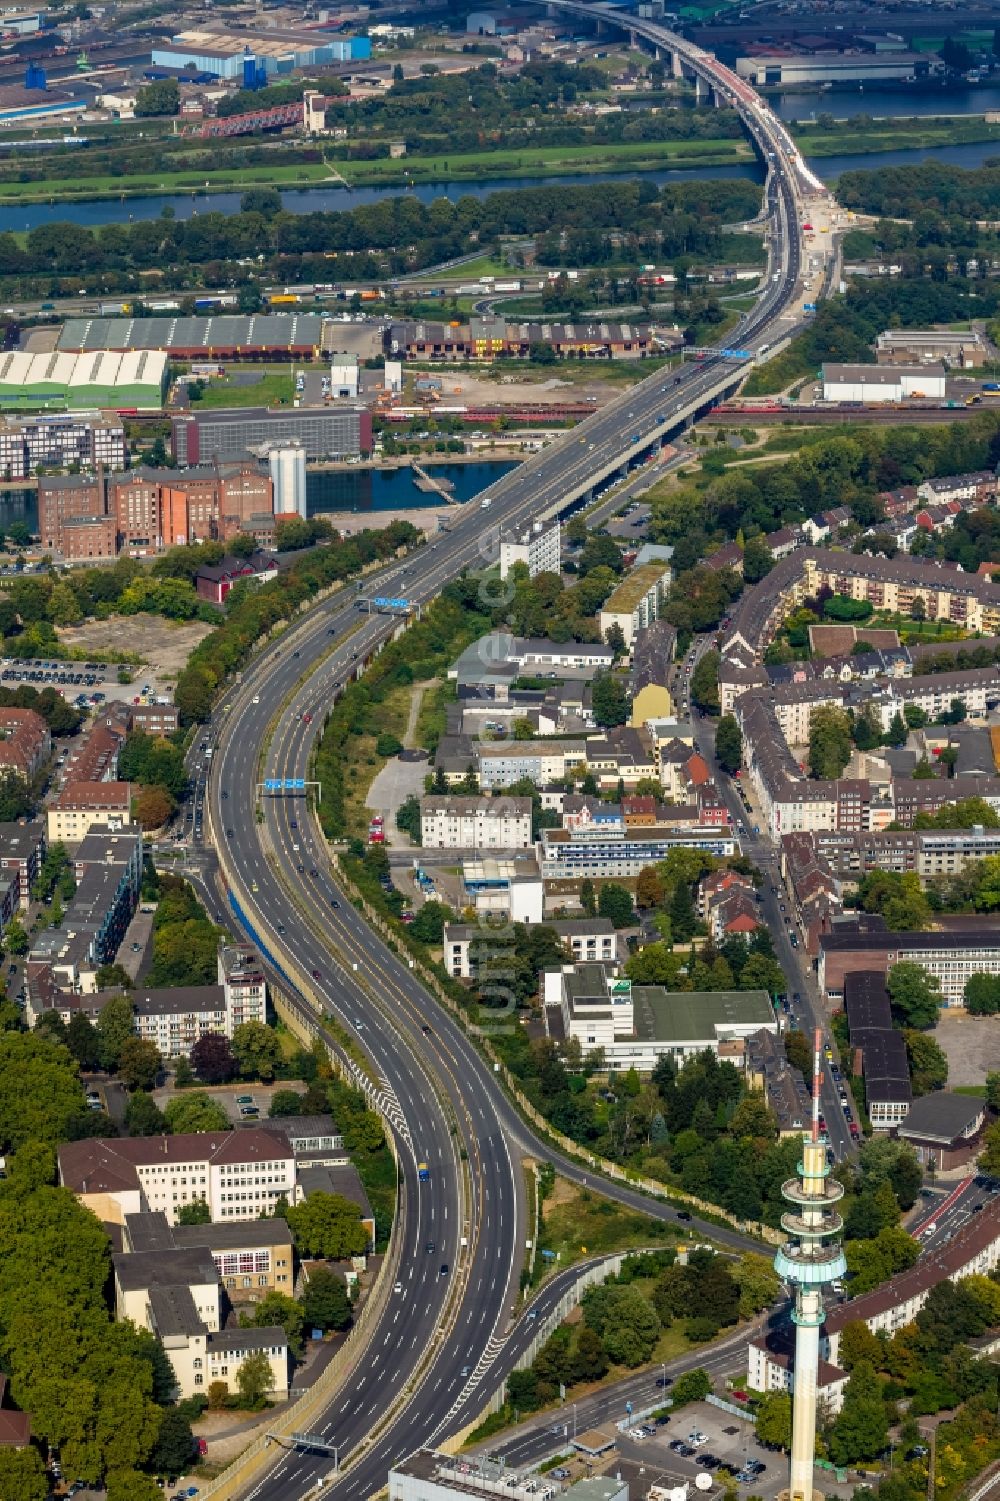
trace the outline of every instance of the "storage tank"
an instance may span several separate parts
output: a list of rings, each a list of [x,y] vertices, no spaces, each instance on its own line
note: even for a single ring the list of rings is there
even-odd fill
[[[306,457],[304,445],[299,442],[290,442],[271,448],[268,455],[269,471],[273,486],[273,508],[275,514],[296,514],[304,519],[307,513],[306,500]]]

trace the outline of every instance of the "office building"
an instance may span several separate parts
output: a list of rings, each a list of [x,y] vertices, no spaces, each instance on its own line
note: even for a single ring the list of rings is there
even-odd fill
[[[294,1285],[294,1243],[290,1229],[283,1219],[271,1217],[200,1225],[170,1224],[162,1210],[125,1215],[122,1237],[123,1252],[138,1253],[206,1248],[214,1263],[224,1290],[233,1302],[256,1302],[274,1291],[289,1293]]]
[[[71,467],[87,470],[124,468],[128,454],[122,418],[114,411],[94,411],[63,415],[51,414],[0,419],[0,478],[13,481],[29,477],[41,469],[67,469]]]
[[[371,416],[367,409],[338,404],[326,407],[213,409],[202,413],[188,413],[171,418],[171,449],[173,457],[181,465],[246,460],[268,446],[296,441],[301,443],[308,459],[356,457],[372,447]]]
[[[993,919],[978,920],[974,917],[960,917],[954,920],[958,925],[917,933],[898,933],[887,930],[881,918],[869,917],[862,923],[845,919],[831,932],[820,936],[818,979],[821,992],[832,998],[843,995],[846,979],[854,970],[877,970],[884,973],[903,960],[917,963],[940,983],[943,1006],[962,1007],[967,978],[976,973],[1000,974],[1000,931]]]
[[[708,1050],[716,1056],[742,1059],[746,1039],[762,1030],[778,1034],[778,1025],[770,998],[765,991],[669,993],[664,987],[634,985],[630,980],[613,977],[604,964],[590,963],[544,971],[542,986],[546,1033],[560,1044],[575,1038],[585,1053],[601,1050],[610,1070],[651,1072],[660,1058],[669,1057],[679,1064]]]
[[[443,952],[445,967],[454,978],[470,979],[484,977],[506,965],[509,970],[510,952],[508,940],[511,936],[508,928],[497,928],[487,919],[479,923],[448,923],[444,927]],[[594,962],[614,964],[620,959],[617,933],[610,919],[584,916],[580,918],[543,920],[545,927],[556,935],[575,964]]]
[[[234,1130],[179,1134],[173,1136],[82,1141],[64,1144],[58,1151],[60,1183],[106,1223],[123,1224],[126,1215],[152,1211],[161,1211],[171,1226],[183,1205],[202,1200],[208,1204],[212,1221],[245,1220],[272,1213],[277,1199],[295,1202],[295,1158],[283,1132],[257,1127]]]
[[[615,827],[587,826],[571,829],[544,829],[540,831],[540,867],[544,880],[611,879],[637,877],[645,866],[666,858],[670,850],[679,848],[699,850],[718,857],[733,855],[737,848],[735,836],[727,827],[693,824],[674,827]]]

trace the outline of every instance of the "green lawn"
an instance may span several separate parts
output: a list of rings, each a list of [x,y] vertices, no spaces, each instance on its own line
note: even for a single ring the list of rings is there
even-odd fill
[[[901,147],[927,149],[941,146],[1000,139],[1000,125],[989,123],[981,116],[963,118],[878,121],[864,128],[853,128],[849,122],[828,130],[804,128],[794,130],[796,143],[806,156],[819,157],[844,153],[872,153]]]
[[[285,187],[309,187],[332,181],[330,169],[321,162],[270,166],[251,166],[212,171],[161,172],[124,177],[86,176],[27,183],[7,182],[0,184],[0,204],[70,200],[78,198],[113,198],[150,195],[162,192],[195,193],[208,189],[231,190],[254,185]]]
[[[249,384],[239,384],[224,378],[206,380],[203,395],[200,400],[191,402],[192,410],[233,407],[292,405],[294,386],[292,366],[281,370],[266,369],[260,380]]]
[[[750,160],[753,154],[748,144],[736,137],[698,141],[626,142],[597,145],[559,146],[524,148],[512,153],[484,151],[435,157],[408,157],[403,159],[336,163],[346,179],[354,185],[416,182],[448,178],[560,174],[566,170],[598,169],[624,166],[636,171],[651,170],[667,165],[698,168],[710,165],[724,165]]]

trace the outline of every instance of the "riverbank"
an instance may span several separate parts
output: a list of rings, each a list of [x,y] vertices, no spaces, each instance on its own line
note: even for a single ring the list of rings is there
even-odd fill
[[[966,116],[890,118],[875,119],[862,125],[849,118],[828,127],[820,127],[813,122],[792,126],[792,134],[804,156],[811,159],[837,156],[846,153],[869,155],[888,151],[923,150],[993,141],[1000,143],[1000,123],[987,122],[985,116]]]
[[[217,190],[227,191],[254,186],[271,186],[281,189],[337,189],[343,196],[343,208],[353,208],[352,189],[370,187],[407,189],[412,184],[435,183],[446,177],[451,181],[476,183],[523,177],[554,177],[570,173],[626,168],[630,172],[652,172],[668,167],[685,172],[753,163],[753,150],[741,137],[695,141],[628,142],[603,145],[527,148],[511,154],[483,152],[368,162],[307,163],[269,167],[257,166],[214,171],[143,174],[125,178],[79,176],[40,182],[0,183],[0,207],[86,200],[122,200],[168,194],[193,197]]]

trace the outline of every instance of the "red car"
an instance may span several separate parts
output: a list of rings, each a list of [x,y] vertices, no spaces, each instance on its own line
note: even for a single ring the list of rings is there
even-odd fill
[[[858,1140],[860,1136],[859,1128],[856,1122],[850,1122],[849,1129],[852,1139]]]

